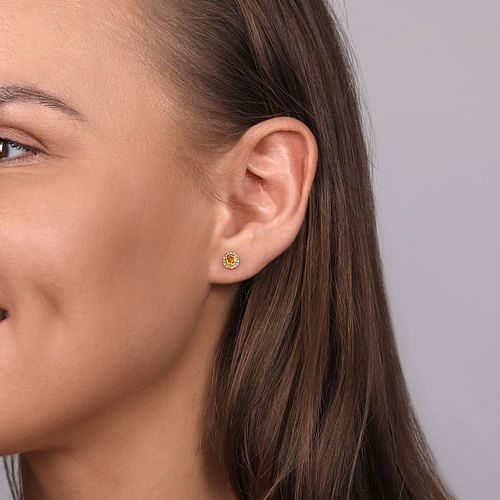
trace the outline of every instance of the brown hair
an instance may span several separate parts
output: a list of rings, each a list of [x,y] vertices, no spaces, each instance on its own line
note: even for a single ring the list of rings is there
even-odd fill
[[[378,244],[368,149],[352,49],[332,7],[322,0],[138,0],[135,31],[141,38],[145,59],[190,115],[190,124],[181,124],[199,156],[224,152],[251,126],[273,116],[291,116],[307,124],[318,143],[318,164],[303,224],[293,244],[256,275],[242,283],[230,320],[223,334],[213,367],[211,399],[207,402],[207,426],[203,437],[208,456],[229,479],[239,498],[255,500],[288,499],[454,499],[441,476],[415,414],[401,368],[388,305]],[[209,179],[200,160],[196,179]]]

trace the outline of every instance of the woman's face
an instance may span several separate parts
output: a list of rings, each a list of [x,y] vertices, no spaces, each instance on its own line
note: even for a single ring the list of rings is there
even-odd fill
[[[176,161],[182,148],[171,119],[180,117],[134,55],[135,43],[126,30],[126,4],[119,1],[0,0],[0,138],[0,216],[0,306],[11,314],[0,323],[0,451],[2,455],[54,443],[76,423],[102,412],[163,378],[194,341],[198,311],[208,290],[205,252],[212,222],[211,202],[184,172],[189,167]],[[57,97],[82,115],[58,108],[53,102],[13,86],[36,88]],[[6,139],[40,150],[38,155],[9,143]]]

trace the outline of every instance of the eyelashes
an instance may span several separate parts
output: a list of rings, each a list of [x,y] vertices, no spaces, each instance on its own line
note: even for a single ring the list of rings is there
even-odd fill
[[[0,166],[5,163],[11,164],[12,163],[21,163],[25,161],[30,159],[34,155],[36,155],[40,152],[36,149],[24,144],[9,140],[8,138],[0,137]],[[23,155],[11,157],[8,157],[10,151],[11,154],[14,149],[14,153],[23,151],[26,153],[31,153],[31,155]]]

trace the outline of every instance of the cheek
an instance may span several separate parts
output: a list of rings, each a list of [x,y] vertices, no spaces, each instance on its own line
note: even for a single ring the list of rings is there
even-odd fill
[[[48,439],[66,424],[96,413],[105,406],[164,376],[186,349],[196,312],[208,290],[201,271],[208,264],[200,258],[207,235],[198,229],[210,224],[200,222],[201,213],[185,209],[190,190],[178,181],[154,182],[153,175],[139,179],[98,169],[91,174],[83,170],[65,175],[44,171],[0,178],[0,215],[3,222],[0,231],[0,304],[9,309],[11,317],[0,324],[0,451],[4,456],[10,449]]]

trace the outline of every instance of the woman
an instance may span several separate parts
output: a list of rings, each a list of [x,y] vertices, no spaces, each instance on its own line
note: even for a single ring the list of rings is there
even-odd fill
[[[440,475],[409,400],[391,324],[378,247],[369,162],[350,48],[333,12],[321,0],[190,0],[72,1],[2,2],[0,124],[0,305],[7,316],[1,323],[1,446],[14,498],[37,499],[443,499],[452,497]],[[17,477],[13,455],[19,454]]]

